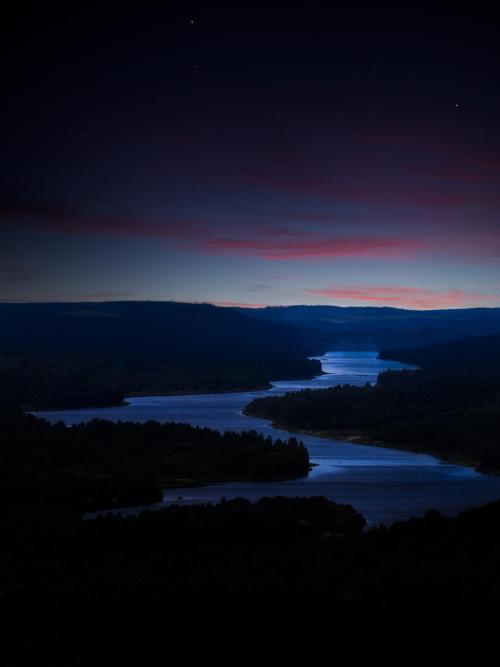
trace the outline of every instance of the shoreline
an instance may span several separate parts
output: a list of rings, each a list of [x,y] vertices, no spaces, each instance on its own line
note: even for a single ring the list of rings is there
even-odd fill
[[[83,405],[41,407],[25,406],[21,406],[24,411],[28,413],[37,413],[61,411],[94,409],[120,407],[124,407],[131,404],[128,399],[138,397],[156,397],[189,396],[216,395],[253,392],[262,391],[267,391],[273,388],[275,382],[281,382],[307,380],[313,380],[327,374],[321,367],[319,373],[307,374],[291,377],[284,377],[268,380],[266,384],[261,384],[256,386],[244,387],[237,387],[230,389],[217,390],[216,388],[205,390],[182,389],[174,391],[160,391],[152,393],[149,391],[128,391],[122,403],[112,403]],[[320,359],[319,355],[307,359]]]
[[[172,492],[170,500],[165,498],[166,493],[182,489],[190,489],[201,488],[209,486],[221,486],[235,482],[263,483],[268,482],[280,482],[302,478],[307,476],[313,467],[318,464],[310,463],[307,473],[280,476],[271,478],[250,479],[247,477],[237,477],[219,480],[207,480],[199,481],[191,479],[181,479],[171,480],[167,486],[163,485],[167,480],[159,480],[159,486],[162,493],[162,499],[151,503],[147,503],[115,506],[82,512],[82,516],[83,520],[93,520],[101,516],[111,514],[119,514],[123,511],[129,512],[136,509],[140,513],[147,511],[156,511],[162,508],[155,508],[155,505],[166,502],[168,503],[183,500],[183,496],[175,496]],[[212,502],[208,500],[208,505]]]
[[[238,388],[219,391],[190,391],[164,392],[157,392],[153,394],[149,392],[134,392],[130,396],[126,396],[123,402],[119,403],[105,404],[97,404],[82,406],[45,407],[41,408],[27,407],[23,407],[24,411],[30,413],[59,412],[59,411],[105,409],[107,408],[124,407],[130,404],[130,398],[155,397],[161,397],[178,396],[224,394],[253,392],[254,391],[264,391],[272,388],[272,383],[265,387],[248,388],[246,389]]]
[[[183,478],[168,481],[160,479],[158,483],[162,491],[174,490],[181,488],[197,488],[216,485],[222,485],[230,483],[248,482],[253,483],[278,482],[302,478],[307,476],[313,467],[318,464],[310,463],[308,471],[300,474],[291,474],[272,477],[255,478],[242,476],[228,477],[227,479],[209,480],[198,481],[190,478],[182,479]],[[164,486],[165,482],[168,485]]]
[[[123,402],[119,403],[105,404],[95,404],[83,406],[79,405],[72,406],[38,407],[23,407],[24,411],[30,413],[37,413],[61,411],[74,410],[81,410],[107,408],[118,407],[124,407],[130,404],[129,398],[156,397],[188,396],[217,395],[239,393],[245,393],[261,391],[267,391],[273,388],[273,382],[282,382],[298,380],[312,380],[328,373],[322,372],[313,376],[294,378],[281,378],[270,381],[265,385],[260,385],[253,387],[242,387],[230,389],[218,390],[207,390],[203,391],[183,390],[164,392],[132,392],[124,398]]]
[[[272,388],[273,385],[270,383],[266,386],[261,386],[249,388],[241,388],[227,389],[219,391],[212,390],[208,391],[199,391],[181,390],[173,392],[159,392],[152,394],[149,392],[134,392],[129,396],[126,397],[125,404],[127,404],[127,398],[144,397],[153,397],[160,396],[164,397],[173,396],[205,395],[222,394],[243,393],[257,391],[264,391]]]
[[[356,444],[381,448],[417,453],[431,456],[443,462],[471,468],[479,473],[484,474],[500,475],[500,469],[482,467],[479,462],[464,455],[442,452],[415,446],[411,447],[400,443],[380,441],[374,439],[370,434],[357,431],[349,430],[330,431],[299,429],[291,427],[285,423],[271,421],[270,424],[272,428],[286,431],[293,434],[300,435],[308,435],[338,442],[352,444]],[[256,414],[244,412],[246,416],[262,419],[267,419]]]
[[[40,413],[47,412],[59,412],[73,410],[85,410],[89,409],[91,410],[96,409],[118,407],[123,407],[129,404],[125,399],[123,402],[119,403],[91,405],[82,406],[64,407],[45,407],[41,408],[37,407],[28,407],[22,406],[22,410],[27,413],[32,414]]]
[[[43,407],[23,407],[24,411],[30,413],[37,413],[61,411],[94,409],[118,407],[124,407],[131,404],[128,399],[134,398],[151,397],[195,396],[210,395],[218,395],[238,393],[245,393],[261,391],[267,391],[273,388],[273,382],[282,382],[298,380],[312,380],[328,373],[323,372],[310,377],[288,378],[282,378],[271,381],[266,385],[260,385],[255,387],[239,388],[220,390],[195,391],[189,390],[182,390],[167,392],[133,392],[129,395],[124,397],[124,401],[120,403],[104,404],[96,404],[83,406]]]

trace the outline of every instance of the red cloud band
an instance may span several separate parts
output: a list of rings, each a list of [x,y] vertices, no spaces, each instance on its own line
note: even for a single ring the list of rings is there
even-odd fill
[[[317,258],[351,258],[356,257],[381,259],[386,258],[405,258],[417,253],[425,248],[425,244],[421,241],[413,239],[364,237],[340,238],[320,237],[316,235],[310,235],[299,239],[272,238],[259,240],[255,239],[209,239],[203,244],[204,248],[210,252],[218,254],[253,256],[269,260],[283,260]]]
[[[457,289],[440,291],[430,289],[399,286],[344,286],[335,288],[305,288],[306,293],[316,296],[338,301],[346,300],[353,301],[375,303],[379,305],[388,305],[408,308],[423,309],[449,308],[491,304],[496,298],[490,295],[466,292]]]
[[[209,220],[186,219],[157,222],[113,216],[85,216],[60,206],[23,205],[0,210],[0,218],[4,224],[22,226],[35,230],[76,235],[97,235],[123,238],[138,237],[180,242],[187,248],[213,254],[226,255],[251,256],[269,260],[340,258],[407,258],[423,250],[427,246],[422,240],[385,236],[362,236],[336,237],[293,228],[279,227],[267,228],[267,234],[245,222],[246,232],[240,228],[239,233],[246,236],[238,238],[215,236],[217,227],[221,229],[220,225],[216,226]]]

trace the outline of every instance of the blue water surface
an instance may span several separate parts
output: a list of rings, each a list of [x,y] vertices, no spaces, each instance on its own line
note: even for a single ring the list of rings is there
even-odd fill
[[[335,501],[350,504],[363,514],[370,525],[392,522],[422,514],[431,507],[451,516],[462,510],[500,498],[500,477],[481,474],[470,468],[443,462],[429,455],[331,440],[307,435],[299,435],[309,450],[311,461],[316,464],[307,477],[279,482],[231,483],[195,488],[166,490],[163,501],[149,507],[156,508],[173,503],[217,502],[222,498],[244,497],[253,500],[270,495],[300,496],[321,495]],[[374,383],[379,373],[389,369],[401,369],[407,366],[396,362],[378,360],[376,351],[337,352],[319,357],[325,374],[309,380],[275,382],[270,390],[232,393],[172,396],[128,397],[129,405],[118,407],[42,412],[38,414],[51,422],[62,421],[69,425],[97,418],[143,422],[153,419],[161,422],[174,421],[209,427],[220,430],[255,430],[275,438],[289,438],[290,432],[272,428],[268,421],[243,415],[241,410],[254,398],[308,388],[317,389],[343,384],[363,385],[367,382]],[[137,508],[122,509],[123,514],[136,512]]]

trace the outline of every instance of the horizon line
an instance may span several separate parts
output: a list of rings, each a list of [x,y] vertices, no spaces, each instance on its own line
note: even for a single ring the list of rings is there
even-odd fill
[[[0,299],[0,305],[26,306],[31,305],[81,305],[90,304],[94,305],[148,303],[211,306],[215,308],[264,310],[270,308],[334,308],[343,310],[356,309],[385,310],[392,310],[404,312],[416,312],[420,313],[450,311],[493,310],[500,310],[500,306],[457,306],[433,308],[408,308],[389,305],[346,305],[317,303],[313,304],[300,303],[296,304],[247,304],[235,302],[197,301],[179,301],[171,299],[112,299],[94,300],[90,299],[72,300],[25,300],[17,301],[8,299],[4,300]]]

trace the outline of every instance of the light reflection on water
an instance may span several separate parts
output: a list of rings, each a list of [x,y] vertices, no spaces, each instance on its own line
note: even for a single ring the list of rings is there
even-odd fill
[[[332,500],[351,504],[363,514],[370,524],[387,523],[417,515],[432,507],[450,514],[500,498],[500,477],[480,474],[470,468],[444,463],[429,455],[328,440],[308,435],[299,435],[309,449],[311,461],[317,464],[306,477],[279,482],[231,483],[188,489],[166,490],[163,502],[150,507],[159,507],[169,503],[217,502],[222,498],[244,497],[253,500],[268,495],[308,496],[321,494]],[[183,422],[223,430],[254,430],[278,438],[289,438],[290,432],[272,428],[265,420],[244,416],[241,411],[254,397],[279,394],[305,388],[324,388],[341,384],[363,385],[367,382],[374,383],[379,373],[385,370],[405,368],[401,363],[377,360],[375,351],[365,352],[330,352],[320,358],[325,374],[309,380],[275,382],[272,389],[261,391],[181,396],[131,397],[128,405],[120,407],[44,412],[39,415],[53,422],[60,420],[72,424],[96,418],[144,422],[150,420]],[[121,513],[131,513],[138,510],[132,508]]]

